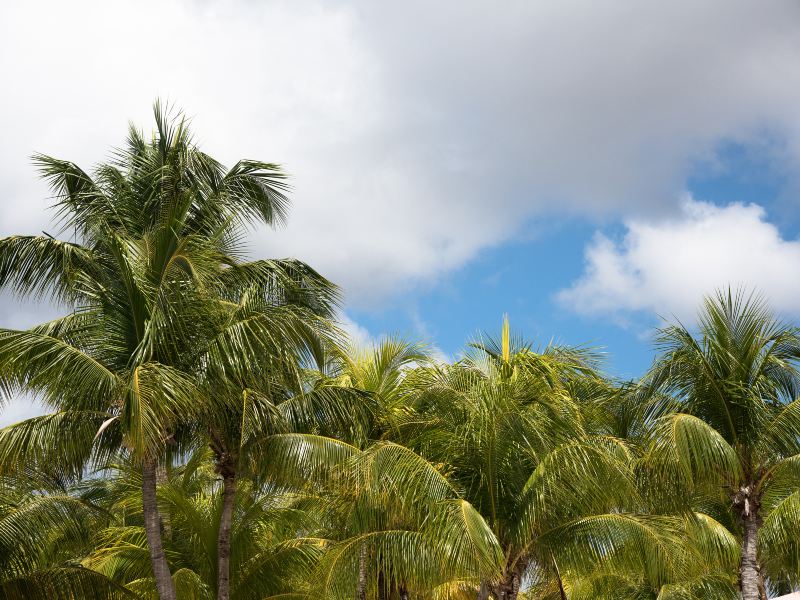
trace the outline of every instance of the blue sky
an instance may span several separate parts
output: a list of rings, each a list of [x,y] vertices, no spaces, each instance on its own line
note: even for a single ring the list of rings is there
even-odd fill
[[[249,240],[251,258],[292,256],[306,261],[344,288],[344,323],[362,342],[392,331],[426,340],[452,358],[479,331],[497,331],[503,314],[534,345],[557,341],[605,348],[609,373],[624,378],[639,377],[652,359],[649,338],[661,315],[675,315],[690,323],[703,295],[728,284],[760,290],[785,319],[800,318],[800,210],[800,68],[800,2],[775,0],[767,8],[750,0],[673,0],[666,2],[567,0],[452,1],[314,0],[118,0],[0,2],[0,77],[9,91],[0,98],[0,236],[51,229],[47,187],[37,179],[28,159],[35,151],[69,159],[89,169],[124,140],[128,120],[150,129],[152,101],[160,96],[186,111],[202,148],[228,165],[243,157],[282,163],[291,176],[293,206],[289,225],[277,231],[255,228]],[[0,293],[0,327],[24,327],[54,315],[51,307],[13,301]],[[36,410],[23,401],[0,416],[3,423]],[[142,43],[156,30],[170,32],[155,43]]]
[[[457,357],[463,346],[481,332],[498,333],[503,313],[508,313],[513,327],[535,346],[552,341],[595,348],[603,352],[605,368],[610,375],[625,379],[638,377],[647,370],[654,356],[652,337],[655,328],[664,322],[657,314],[645,310],[628,316],[624,321],[603,316],[577,315],[559,301],[556,294],[580,276],[584,268],[585,248],[599,229],[611,237],[620,236],[623,229],[618,222],[599,227],[594,220],[577,218],[546,218],[532,221],[519,239],[483,250],[477,258],[432,284],[416,287],[398,296],[383,309],[350,311],[350,316],[377,338],[384,332],[395,332],[433,344],[450,357]],[[721,143],[719,149],[719,164],[712,170],[699,165],[686,182],[686,190],[696,198],[724,207],[732,203],[757,204],[765,208],[769,219],[778,227],[784,239],[797,239],[800,226],[797,202],[786,196],[791,193],[786,175],[763,147],[753,148],[733,143]],[[800,264],[796,272],[785,274],[789,277],[800,275]]]

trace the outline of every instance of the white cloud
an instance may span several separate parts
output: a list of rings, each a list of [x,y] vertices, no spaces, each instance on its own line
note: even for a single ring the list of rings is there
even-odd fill
[[[47,408],[36,399],[24,396],[19,396],[12,399],[2,406],[2,410],[0,410],[0,428],[34,417],[39,416],[48,412]]]
[[[343,331],[352,345],[357,348],[366,348],[373,347],[376,341],[368,329],[354,320],[343,312],[338,315],[337,321],[339,326]]]
[[[627,223],[624,236],[618,243],[599,233],[586,250],[586,270],[580,279],[557,296],[563,303],[580,313],[618,315],[632,311],[654,311],[665,317],[675,315],[682,319],[692,319],[703,296],[729,286],[757,291],[765,295],[775,310],[795,315],[800,314],[800,280],[795,275],[800,264],[800,241],[783,239],[776,226],[768,222],[764,209],[756,204],[732,204],[721,207],[688,198],[684,203],[679,217],[660,220],[632,220]]]
[[[43,229],[46,189],[36,181],[26,158],[37,150],[91,164],[122,139],[127,118],[149,127],[148,108],[155,95],[167,96],[189,110],[204,148],[229,162],[243,156],[282,161],[293,175],[295,204],[290,227],[277,233],[259,232],[252,238],[254,253],[299,256],[345,286],[350,305],[368,306],[416,281],[429,280],[470,260],[480,249],[512,237],[526,219],[554,211],[604,216],[669,210],[694,160],[714,160],[714,148],[722,138],[750,142],[780,131],[783,157],[788,166],[800,156],[800,70],[800,5],[794,0],[776,0],[768,9],[746,0],[599,3],[583,1],[490,3],[486,2],[265,1],[261,2],[45,0],[0,4],[0,73],[6,92],[0,99],[0,173],[4,194],[0,210],[0,234]]]

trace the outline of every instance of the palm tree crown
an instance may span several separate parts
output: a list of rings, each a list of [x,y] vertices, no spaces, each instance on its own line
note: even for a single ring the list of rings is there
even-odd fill
[[[778,546],[787,544],[800,529],[797,489],[800,459],[800,403],[796,398],[800,385],[800,331],[776,320],[760,298],[729,291],[706,300],[697,336],[681,325],[667,327],[659,333],[660,354],[646,380],[649,385],[673,395],[677,401],[676,411],[660,419],[653,430],[649,462],[667,477],[695,488],[709,488],[724,496],[741,529],[742,543],[740,586],[744,600],[755,600],[765,595],[765,575],[777,583],[789,577],[796,584],[798,562],[792,553],[778,552]]]
[[[0,286],[10,286],[16,293],[49,295],[72,309],[69,315],[26,331],[0,330],[0,376],[5,388],[18,387],[41,395],[58,413],[32,420],[6,431],[1,442],[6,467],[16,461],[63,464],[77,473],[90,458],[101,463],[121,446],[142,462],[146,527],[161,598],[176,597],[160,542],[155,497],[155,469],[180,425],[197,416],[204,404],[197,376],[200,369],[241,376],[249,363],[299,345],[336,298],[336,289],[303,263],[294,260],[242,262],[242,241],[246,226],[255,220],[271,225],[283,222],[288,206],[285,177],[277,165],[242,159],[229,170],[194,146],[186,120],[155,104],[156,132],[150,142],[132,126],[126,146],[91,176],[72,163],[38,154],[34,159],[55,192],[57,223],[75,239],[68,243],[48,236],[0,239]]]

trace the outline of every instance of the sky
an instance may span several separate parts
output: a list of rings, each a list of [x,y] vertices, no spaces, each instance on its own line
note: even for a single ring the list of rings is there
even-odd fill
[[[795,0],[550,1],[458,2],[178,0],[56,1],[0,2],[0,132],[0,234],[37,233],[49,227],[48,192],[31,167],[30,154],[39,151],[92,167],[123,142],[128,121],[149,130],[153,99],[161,97],[186,111],[202,149],[227,163],[246,157],[281,163],[291,175],[293,206],[289,224],[279,231],[255,229],[249,239],[250,256],[302,258],[344,288],[343,324],[364,344],[390,332],[423,339],[449,359],[481,331],[497,332],[505,312],[516,330],[537,347],[554,341],[603,349],[608,373],[618,378],[638,378],[652,361],[652,334],[665,319],[691,323],[703,296],[727,285],[760,291],[785,320],[800,317],[800,4]],[[0,327],[24,327],[52,316],[56,309],[0,295]],[[22,401],[1,416],[4,423],[36,409]]]

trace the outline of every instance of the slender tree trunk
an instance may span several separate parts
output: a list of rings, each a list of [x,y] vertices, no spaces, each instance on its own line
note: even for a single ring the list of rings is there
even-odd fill
[[[223,501],[218,536],[218,600],[230,600],[230,566],[231,544],[231,534],[237,484],[236,474],[231,469],[223,474]]]
[[[742,550],[740,569],[740,587],[742,600],[761,600],[764,584],[761,576],[757,553],[758,530],[760,525],[758,499],[752,497],[750,491],[754,486],[748,486],[741,489],[734,501],[736,506],[740,508],[743,529]]]
[[[740,586],[742,594],[742,600],[760,600],[761,596],[760,589],[760,577],[759,568],[757,560],[757,548],[758,526],[754,513],[744,517],[743,530],[742,555],[740,569]]]
[[[176,600],[176,594],[169,567],[163,549],[161,527],[161,520],[158,508],[156,494],[157,490],[156,477],[157,459],[144,459],[142,467],[142,496],[143,512],[145,529],[158,596],[160,600]]]
[[[513,574],[510,578],[503,583],[499,588],[498,593],[500,600],[517,600],[520,587],[520,581],[517,575]]]
[[[168,483],[169,479],[166,465],[160,461],[156,467],[156,480],[157,486],[164,486]],[[170,516],[169,514],[160,514],[160,520],[164,538],[168,540],[172,540],[172,530]]]
[[[489,600],[489,587],[486,582],[482,582],[478,590],[477,596],[477,600]]]
[[[366,555],[367,549],[365,544],[362,544],[360,549],[359,560],[359,567],[357,587],[356,598],[358,600],[366,600]]]
[[[520,576],[515,572],[512,576],[512,578],[508,598],[510,600],[517,600],[520,588],[521,583]]]
[[[219,520],[217,539],[217,600],[230,600],[230,576],[231,536],[238,482],[237,476],[238,454],[229,451],[226,439],[214,427],[209,426],[210,446],[215,456],[215,472],[222,477],[222,505]]]
[[[517,600],[521,584],[521,576],[518,567],[514,567],[509,571],[507,570],[498,584],[491,586],[491,590],[498,600]]]

